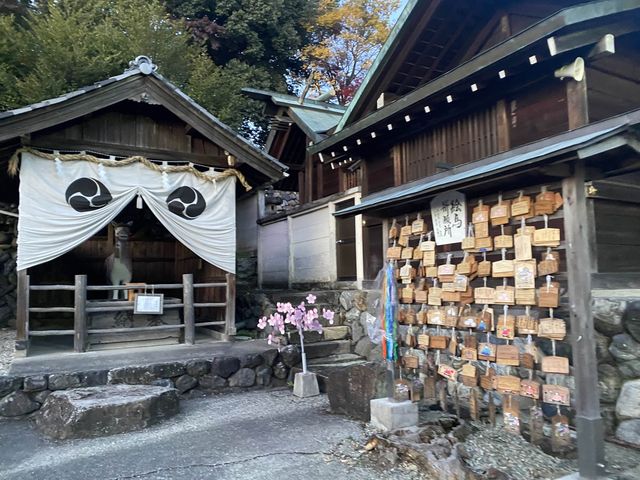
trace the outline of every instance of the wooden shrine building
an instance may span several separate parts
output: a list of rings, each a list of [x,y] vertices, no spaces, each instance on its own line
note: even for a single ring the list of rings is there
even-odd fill
[[[602,357],[597,349],[591,300],[612,291],[636,292],[640,285],[640,187],[640,75],[640,1],[626,0],[576,1],[410,0],[355,98],[330,136],[307,149],[323,163],[346,169],[357,162],[362,170],[362,198],[359,204],[335,212],[337,218],[365,215],[382,220],[382,251],[397,262],[402,356],[422,358],[404,340],[411,337],[415,324],[426,324],[433,336],[448,324],[443,343],[425,350],[441,352],[444,366],[449,356],[468,354],[467,377],[448,368],[449,380],[492,392],[495,384],[504,398],[518,397],[519,391],[507,385],[515,376],[477,384],[476,372],[493,373],[477,362],[476,342],[486,343],[491,361],[529,371],[538,391],[526,391],[556,419],[569,414],[576,429],[581,478],[598,478],[605,463],[598,373]],[[535,329],[533,350],[506,324],[517,317],[558,330]],[[482,331],[474,318],[484,319],[489,310],[505,322],[501,330]],[[521,344],[520,356],[495,360],[490,343],[500,347]],[[459,344],[441,351],[454,326],[459,326]],[[447,308],[467,314],[468,324],[448,322],[455,317]],[[519,433],[519,409],[504,414],[514,422]],[[569,398],[567,377],[576,382]],[[551,368],[549,358],[564,366]],[[542,355],[526,358],[533,351]]]
[[[4,167],[0,175],[0,196],[2,202],[19,203],[17,254],[18,282],[16,354],[70,348],[77,352],[108,347],[185,342],[192,345],[201,335],[226,339],[235,334],[235,281],[236,221],[236,198],[242,191],[284,178],[287,167],[253,146],[161,76],[148,57],[138,57],[124,73],[54,99],[0,113],[0,159]]]

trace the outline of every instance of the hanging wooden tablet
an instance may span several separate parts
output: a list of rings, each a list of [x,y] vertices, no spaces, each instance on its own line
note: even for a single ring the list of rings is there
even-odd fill
[[[410,398],[412,402],[416,403],[422,400],[424,393],[424,385],[418,376],[412,379],[411,384]]]
[[[433,286],[429,289],[428,294],[428,304],[432,306],[440,306],[442,303],[442,288]],[[429,318],[431,320],[431,310]],[[429,323],[432,323],[430,320]]]
[[[409,400],[410,396],[410,383],[406,380],[401,378],[394,381],[394,401],[400,402]]]
[[[489,343],[480,343],[478,347],[478,360],[489,361],[496,361],[496,345]]]
[[[526,368],[532,370],[535,368],[535,356],[530,353],[520,353],[520,365],[522,368]]]
[[[473,311],[467,306],[460,315],[458,324],[458,328],[465,329],[471,329],[477,327],[477,313]],[[465,338],[472,337],[469,336]]]
[[[457,370],[450,366],[445,364],[441,364],[438,368],[438,374],[445,378],[449,380],[456,381],[458,373]]]
[[[482,200],[480,200],[477,206],[473,208],[472,215],[472,222],[475,224],[481,223],[489,221],[490,207],[484,204]]]
[[[448,257],[449,262],[438,266],[438,278],[440,282],[453,282],[454,277],[455,273],[455,265],[450,263],[450,257]]]
[[[466,291],[461,292],[457,292],[460,294],[460,303],[464,305],[468,304],[473,303],[474,299],[473,294],[473,288],[469,286]]]
[[[412,260],[417,261],[421,261],[423,260],[424,252],[420,251],[420,249],[416,247],[417,248],[413,248],[413,253]]]
[[[510,219],[510,201],[506,201],[502,199],[501,193],[498,198],[498,204],[491,207],[490,212],[490,218],[492,226],[496,226],[508,224]]]
[[[551,449],[555,452],[562,452],[571,448],[571,437],[569,424],[569,420],[566,416],[558,414],[551,418],[552,429],[551,438]]]
[[[478,317],[478,323],[477,330],[481,332],[489,332],[494,330],[495,323],[494,320],[494,310],[485,305]]]
[[[443,290],[442,295],[442,301],[445,302],[460,302],[461,300],[461,294],[462,293],[453,291],[454,292],[448,292]]]
[[[529,440],[533,445],[539,445],[543,442],[544,438],[544,415],[542,410],[539,406],[535,405],[530,408],[529,413],[529,433],[530,437]]]
[[[487,367],[485,374],[480,376],[480,385],[483,389],[488,390],[493,390],[494,386],[495,370],[487,365]]]
[[[409,261],[405,261],[405,263],[400,269],[400,276],[403,277],[411,277],[412,273],[412,268],[413,268]]]
[[[515,261],[515,285],[516,289],[535,289],[536,267],[536,260],[526,260],[524,261]]]
[[[455,328],[458,324],[459,312],[459,308],[451,303],[449,306],[445,308],[445,315],[444,319],[443,326]]]
[[[472,251],[479,252],[484,252],[482,251],[488,252],[493,251],[493,237],[476,237],[475,244],[475,249]]]
[[[496,334],[497,338],[505,339],[510,340],[515,337],[515,316],[506,314],[508,315],[503,314],[498,317],[496,328]]]
[[[482,222],[480,223],[475,223],[474,226],[475,237],[478,238],[485,238],[490,236],[489,233],[489,222]]]
[[[507,260],[506,257],[507,250],[504,247],[501,251],[501,260],[493,262],[492,267],[492,276],[495,278],[504,278],[513,277],[515,274],[515,262],[512,260]]]
[[[404,355],[406,356],[402,357],[404,367],[407,368],[411,369],[415,369],[419,368],[419,359],[417,356],[413,355]]]
[[[469,401],[469,411],[471,419],[475,421],[479,420],[478,392],[476,388],[472,388],[470,392]]]
[[[430,340],[430,336],[424,333],[422,333],[417,336],[418,348],[425,350],[429,348]]]
[[[403,248],[401,246],[397,246],[393,246],[388,248],[387,251],[387,259],[390,260],[399,260],[401,257]]]
[[[519,393],[521,396],[535,399],[539,399],[540,395],[540,391],[541,385],[539,382],[532,380],[521,380],[520,385],[520,391]]]
[[[400,299],[402,303],[413,303],[414,299],[414,290],[413,288],[405,287],[406,288],[402,288],[401,293],[401,299]]]
[[[390,239],[396,239],[399,235],[399,227],[398,227],[396,219],[393,219],[392,224],[389,230],[388,237]]]
[[[415,310],[411,307],[409,307],[407,311],[406,318],[406,323],[410,325],[413,325],[417,323],[417,315]]]
[[[496,363],[500,365],[519,366],[519,359],[520,357],[518,347],[513,345],[498,345],[496,351]]]
[[[477,271],[477,263],[474,255],[471,255],[466,251],[462,260],[456,267],[456,274],[469,275]]]
[[[437,267],[435,266],[427,266],[425,269],[425,276],[429,278],[437,278]]]
[[[422,252],[422,260],[425,267],[435,267],[436,263],[436,252],[434,251],[424,251],[426,252]],[[433,272],[431,275],[427,274],[426,276],[437,276],[437,268],[433,268]]]
[[[530,214],[532,209],[532,204],[530,196],[524,196],[522,190],[518,197],[512,201],[511,206],[511,216],[515,217],[520,216],[526,216]]]
[[[566,335],[566,322],[563,320],[555,318],[545,318],[540,320],[539,324],[538,333],[539,337],[547,338],[555,340],[563,340]]]
[[[408,246],[410,241],[410,237],[407,235],[400,235],[397,242],[400,246],[404,247]]]
[[[506,286],[497,286],[495,290],[496,290],[496,294],[494,303],[502,305],[515,305],[515,288],[511,286]]]
[[[559,305],[560,289],[559,282],[551,282],[551,276],[546,276],[546,284],[538,289],[538,306],[546,308],[557,308]]]
[[[411,225],[411,233],[415,235],[419,235],[425,233],[426,233],[426,226],[425,222],[420,213],[418,213],[416,220],[413,221]]]
[[[431,240],[432,234],[433,233],[429,232],[427,238],[427,240],[422,240],[420,243],[419,247],[421,251],[425,252],[429,251],[434,252],[436,251],[436,242]]]
[[[462,239],[461,245],[461,249],[467,251],[471,251],[475,249],[475,237],[473,236],[467,236]]]
[[[503,409],[503,422],[505,431],[510,432],[508,433],[519,435],[520,433],[520,414],[519,403],[517,399],[514,399],[511,394],[507,395],[507,400],[506,404]]]
[[[514,236],[515,258],[517,260],[532,260],[532,249],[531,236],[524,234],[517,234]]]
[[[534,206],[534,212],[536,216],[547,214],[552,214],[556,211],[555,204],[555,193],[548,191],[545,186],[543,186],[540,193],[536,196]]]
[[[495,300],[495,295],[496,293],[494,288],[488,287],[478,287],[474,289],[474,295],[475,303],[482,305],[494,304]]]
[[[506,235],[504,230],[504,226],[501,226],[501,235],[496,236],[494,239],[494,247],[497,249],[501,249],[505,248],[508,249],[513,248],[514,244],[513,239],[513,235]]]
[[[458,345],[457,336],[454,329],[452,329],[452,333],[449,342],[448,349],[450,354],[455,357],[457,356]]]
[[[414,293],[414,298],[416,303],[426,304],[428,300],[428,291],[426,290],[416,290]],[[425,313],[425,321],[426,319],[426,311]]]
[[[478,263],[477,276],[480,277],[488,277],[492,275],[492,265],[490,261],[484,260]]]
[[[455,290],[455,291],[460,292],[466,292],[469,286],[469,279],[466,275],[456,274],[454,278],[454,282],[453,282]]]
[[[413,258],[413,247],[408,246],[403,248],[401,256],[401,259],[406,260],[412,260]]]
[[[477,349],[475,348],[463,347],[461,351],[461,357],[463,360],[470,361],[474,361],[478,360]]]
[[[464,338],[464,339],[463,343],[465,348],[471,348],[475,350],[477,350],[477,344],[478,346],[477,338],[474,333],[469,332]]]
[[[515,303],[519,305],[532,306],[537,304],[536,299],[536,291],[535,287],[530,289],[516,289],[515,296]]]
[[[560,228],[548,228],[548,216],[544,214],[544,223],[545,225],[543,229],[538,229],[534,232],[532,244],[536,246],[556,247],[560,245]]]
[[[410,237],[412,234],[412,228],[410,224],[408,224],[408,217],[406,217],[405,224],[405,225],[401,227],[400,232],[400,237]]]
[[[542,260],[538,263],[537,274],[539,276],[543,276],[555,274],[559,271],[559,254],[556,252],[552,252],[550,247],[548,248],[546,253],[542,254]]]
[[[499,393],[508,394],[513,394],[518,395],[520,392],[520,378],[515,376],[505,375],[500,375],[496,377],[496,389]]]
[[[570,406],[570,392],[569,388],[563,386],[557,385],[552,385],[546,384],[542,386],[542,398],[543,402],[551,404],[566,406]]]
[[[447,348],[449,337],[441,335],[431,335],[430,338],[429,348],[438,350],[442,350]]]
[[[570,370],[568,358],[564,357],[556,356],[547,356],[542,359],[541,366],[541,370],[546,373],[550,373],[569,374]]]

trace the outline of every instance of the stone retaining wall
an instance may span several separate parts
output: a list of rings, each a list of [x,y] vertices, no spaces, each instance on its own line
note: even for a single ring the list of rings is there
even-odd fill
[[[17,250],[16,246],[17,218],[8,215],[0,214],[0,328],[8,325],[15,326],[16,310],[16,287],[17,283],[16,270],[16,264]],[[0,210],[15,213],[17,214],[17,205],[4,203],[0,202]]]
[[[196,359],[185,361],[121,367],[107,370],[82,371],[70,373],[58,373],[20,377],[14,376],[0,376],[0,416],[9,417],[16,417],[29,414],[39,409],[52,391],[112,384],[151,384],[174,387],[182,394],[194,389],[219,392],[253,388],[264,388],[286,385],[289,379],[290,369],[300,363],[300,355],[296,347],[290,346],[280,352],[274,349],[258,353],[245,354],[238,357],[230,356],[216,357],[211,360],[203,359]]]

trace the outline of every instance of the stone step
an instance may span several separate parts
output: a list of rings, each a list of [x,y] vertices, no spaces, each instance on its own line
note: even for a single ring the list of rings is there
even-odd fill
[[[348,326],[325,326],[322,334],[314,331],[305,332],[304,337],[305,345],[323,341],[340,340],[348,339],[350,334]],[[289,332],[289,342],[298,345],[300,344],[299,333],[296,331]]]
[[[312,343],[307,345],[305,343],[305,350],[308,360],[313,359],[327,357],[332,355],[345,354],[351,353],[351,344],[350,340],[334,340],[332,341],[324,341],[316,343]]]
[[[317,375],[319,387],[321,392],[326,393],[329,387],[329,376],[332,372],[356,365],[367,363],[366,359],[354,354],[338,354],[323,358],[312,359],[308,361],[308,370],[316,374]],[[292,370],[292,377],[302,369],[297,367]]]

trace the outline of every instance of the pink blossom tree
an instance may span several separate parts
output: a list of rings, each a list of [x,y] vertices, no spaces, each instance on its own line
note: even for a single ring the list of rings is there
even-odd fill
[[[278,302],[276,306],[276,313],[271,314],[269,317],[264,316],[259,320],[258,325],[259,329],[264,329],[268,326],[272,326],[272,330],[268,337],[268,344],[277,344],[279,348],[282,343],[282,336],[286,333],[287,324],[297,329],[300,337],[302,364],[303,364],[303,373],[307,373],[307,368],[306,357],[304,349],[304,332],[311,331],[323,332],[323,327],[319,320],[320,316],[317,307],[307,309],[305,302],[301,302],[298,306],[293,307],[291,303],[282,303]],[[322,317],[333,324],[334,312],[323,308]],[[306,298],[308,305],[314,305],[317,297],[310,293]]]

